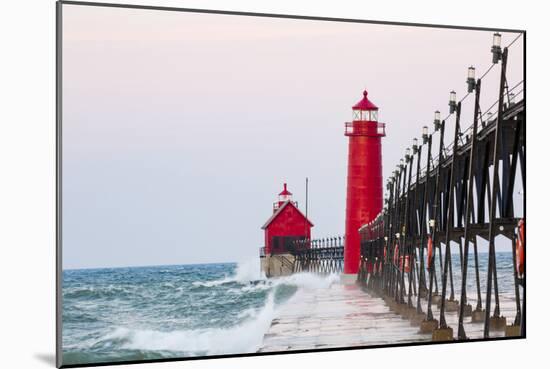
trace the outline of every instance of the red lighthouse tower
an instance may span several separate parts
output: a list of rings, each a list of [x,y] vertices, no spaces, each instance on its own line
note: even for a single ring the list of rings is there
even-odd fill
[[[353,275],[358,273],[360,258],[360,239],[358,230],[364,224],[369,222],[377,216],[381,210],[383,203],[381,138],[385,136],[385,125],[378,122],[378,107],[368,99],[368,93],[365,89],[362,99],[352,107],[354,121],[345,123],[345,136],[349,137],[347,188],[345,238],[344,257],[344,273]]]

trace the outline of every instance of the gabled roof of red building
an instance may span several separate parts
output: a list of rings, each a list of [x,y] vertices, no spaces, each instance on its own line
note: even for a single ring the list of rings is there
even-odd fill
[[[273,214],[261,228],[262,229],[266,229],[283,211],[287,206],[291,206],[292,207],[308,222],[310,226],[314,226],[312,222],[308,219],[306,217],[294,204],[292,201],[288,200],[280,206],[278,210],[274,213]]]
[[[362,99],[356,104],[352,107],[352,110],[378,110],[378,107],[367,98],[368,94],[369,93],[365,90],[364,89],[363,95],[363,99]]]

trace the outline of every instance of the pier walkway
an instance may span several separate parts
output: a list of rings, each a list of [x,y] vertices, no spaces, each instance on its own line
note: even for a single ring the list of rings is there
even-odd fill
[[[390,309],[384,300],[365,291],[358,285],[347,285],[336,283],[327,288],[301,290],[281,307],[266,334],[259,352],[287,351],[345,347],[380,345],[432,341],[432,333],[420,334],[418,325],[413,326],[410,321]],[[511,322],[516,314],[513,296],[503,295],[501,299],[501,314]],[[470,338],[483,338],[483,323],[465,322],[465,328]],[[458,313],[447,313],[447,324],[457,330]],[[504,336],[504,331],[496,331],[491,335],[495,337]],[[433,312],[437,317],[440,311],[432,304]],[[422,299],[424,311],[427,306],[426,300]]]

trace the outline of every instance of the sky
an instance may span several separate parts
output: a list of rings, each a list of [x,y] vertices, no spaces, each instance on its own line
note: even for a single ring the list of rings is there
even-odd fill
[[[371,100],[380,108],[378,121],[386,123],[386,137],[382,139],[384,179],[388,177],[425,124],[432,128],[433,112],[441,109],[443,118],[447,116],[449,91],[455,89],[459,98],[466,94],[466,69],[472,64],[480,76],[491,64],[492,32],[257,17],[95,7],[63,4],[63,165],[63,269],[125,266],[245,261],[257,258],[264,237],[260,228],[272,213],[272,204],[285,181],[303,210],[305,198],[305,177],[309,178],[309,216],[314,224],[313,237],[341,235],[344,230],[347,152],[344,122],[352,120],[351,107],[362,98],[362,91],[367,88]],[[519,38],[510,49],[508,82],[511,87],[523,79],[523,39]],[[484,112],[498,97],[499,66],[483,78],[481,106]],[[464,100],[461,127],[470,126],[473,120],[473,95]],[[517,34],[503,33],[503,47],[516,38]],[[454,132],[454,116],[446,129]],[[447,132],[446,144],[453,139]]]

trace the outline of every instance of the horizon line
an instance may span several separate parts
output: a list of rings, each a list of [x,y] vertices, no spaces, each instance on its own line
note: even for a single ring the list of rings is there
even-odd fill
[[[239,261],[215,261],[213,262],[197,262],[187,263],[165,264],[148,264],[140,265],[118,266],[109,266],[87,267],[82,267],[62,269],[62,272],[69,271],[83,270],[104,269],[113,269],[136,268],[159,267],[187,266],[200,265],[225,264],[239,264]],[[507,253],[511,255],[512,251],[495,251],[495,254]],[[488,250],[484,250],[482,251],[478,251],[478,254],[488,254]],[[451,255],[459,255],[459,252],[451,252]],[[469,254],[469,258],[474,258],[473,253]]]

